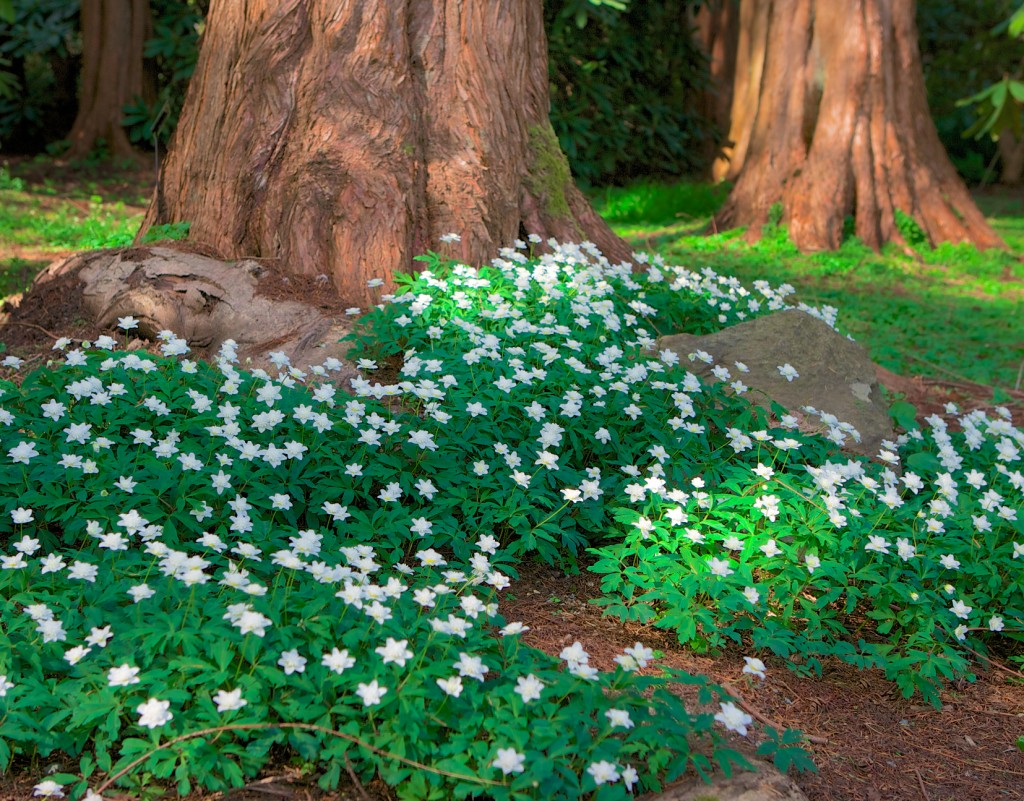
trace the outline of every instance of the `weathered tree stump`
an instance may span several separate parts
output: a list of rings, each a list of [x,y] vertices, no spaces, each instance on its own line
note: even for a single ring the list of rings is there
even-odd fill
[[[266,353],[281,351],[288,355],[293,365],[304,369],[332,357],[343,360],[347,347],[337,341],[351,330],[351,323],[303,301],[271,296],[262,291],[270,275],[268,269],[254,260],[230,262],[166,247],[143,247],[78,253],[52,264],[37,278],[35,288],[68,275],[76,275],[81,285],[83,311],[101,327],[115,328],[120,317],[133,316],[139,320],[137,335],[152,339],[162,330],[169,330],[186,339],[199,355],[212,355],[226,339],[235,339],[242,364],[253,367],[267,367]],[[349,367],[346,374],[355,376],[355,370]]]

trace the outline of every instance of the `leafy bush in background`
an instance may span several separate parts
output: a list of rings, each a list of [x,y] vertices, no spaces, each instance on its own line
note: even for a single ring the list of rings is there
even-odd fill
[[[210,0],[149,0],[153,17],[153,34],[146,43],[144,53],[149,71],[157,88],[154,99],[138,98],[125,108],[125,124],[132,141],[141,146],[152,146],[156,142],[165,145],[176,127],[189,81],[193,72],[198,54],[198,43]]]
[[[974,140],[963,135],[977,120],[973,109],[957,104],[961,98],[980,91],[1020,61],[1020,45],[1009,37],[992,35],[993,30],[1003,24],[1019,5],[1019,0],[919,0],[917,17],[920,49],[924,68],[929,106],[941,140],[958,171],[969,182],[981,182],[995,153],[995,144],[989,139]]]
[[[711,122],[696,110],[696,100],[709,83],[706,57],[691,36],[690,12],[696,4],[685,0],[666,0],[662,2],[595,3],[590,0],[562,0],[544,4],[548,35],[552,123],[577,179],[585,184],[620,184],[641,175],[678,176],[702,171],[717,134]]]
[[[5,63],[0,63],[0,85],[7,88],[0,92],[0,147],[19,149],[46,143],[60,137],[69,128],[74,116],[80,55],[80,41],[78,33],[79,0],[13,0],[14,21],[0,20],[0,57]]]

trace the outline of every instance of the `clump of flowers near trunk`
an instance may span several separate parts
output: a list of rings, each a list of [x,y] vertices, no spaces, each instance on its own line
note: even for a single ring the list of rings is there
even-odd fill
[[[618,657],[614,672],[598,672],[579,643],[551,657],[521,642],[522,624],[502,618],[499,601],[525,557],[571,568],[585,549],[596,556],[608,613],[674,630],[685,643],[783,654],[798,669],[815,670],[824,654],[884,669],[906,691],[935,697],[937,680],[967,671],[967,647],[981,651],[991,636],[1018,636],[1021,614],[1020,452],[1024,439],[1006,418],[969,413],[955,432],[936,417],[927,432],[910,428],[873,462],[841,456],[837,444],[854,432],[825,414],[820,435],[802,435],[784,409],[771,418],[744,400],[740,364],[704,385],[672,353],[647,350],[661,331],[705,332],[785,305],[789,287],[744,289],[735,279],[652,263],[641,274],[608,262],[589,246],[557,246],[541,256],[521,242],[480,271],[428,255],[424,270],[363,317],[351,345],[362,377],[341,389],[329,381],[337,362],[299,369],[277,356],[278,375],[244,370],[228,341],[212,364],[190,360],[188,344],[167,331],[160,356],[118,350],[118,337],[57,345],[54,363],[0,389],[0,607],[6,637],[0,644],[0,766],[23,754],[64,754],[78,766],[40,782],[38,794],[95,798],[119,784],[156,779],[217,790],[244,783],[280,745],[322,766],[321,786],[335,787],[350,764],[363,779],[378,773],[406,797],[623,798],[695,768],[700,773],[743,761],[720,736],[723,727],[746,735],[751,718],[704,678],[656,668],[653,653],[638,642]],[[808,763],[796,733],[765,730],[759,748],[783,767]],[[671,688],[691,684],[707,712],[690,712]],[[835,323],[835,309],[807,310]]]

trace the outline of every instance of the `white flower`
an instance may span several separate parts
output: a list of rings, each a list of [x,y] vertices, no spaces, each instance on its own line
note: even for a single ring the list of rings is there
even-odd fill
[[[148,701],[135,707],[140,716],[139,725],[152,729],[166,724],[173,719],[173,714],[169,712],[170,701],[162,701],[151,697]]]
[[[605,716],[609,721],[611,728],[621,727],[626,729],[633,728],[634,724],[627,710],[610,709],[605,712]]]
[[[1004,628],[1004,622],[1003,618],[997,615],[993,615],[988,622],[988,626],[991,631],[996,632],[1002,631]]]
[[[463,690],[462,678],[458,676],[451,676],[446,679],[436,679],[437,685],[448,695],[458,698]]]
[[[129,665],[126,663],[109,670],[107,675],[108,685],[112,687],[129,686],[140,682],[138,676],[140,669]]]
[[[731,702],[720,702],[721,711],[715,714],[714,719],[722,724],[727,729],[735,732],[743,736],[747,736],[747,727],[752,724],[753,718],[748,714]]]
[[[407,648],[408,640],[396,640],[388,636],[385,645],[375,649],[375,653],[380,655],[384,664],[395,663],[400,667],[404,667],[407,661],[413,657],[413,652]]]
[[[39,783],[34,786],[33,797],[59,798],[64,798],[64,793],[61,784],[53,780],[48,779]]]
[[[501,770],[505,776],[515,773],[522,773],[525,769],[525,755],[517,752],[514,748],[497,749],[497,757],[490,765]]]
[[[300,656],[297,649],[292,649],[282,653],[277,663],[283,669],[285,674],[300,673],[304,672],[307,661],[304,657]]]
[[[119,317],[117,327],[125,331],[129,331],[138,327],[139,321],[132,316]]]
[[[766,667],[763,662],[763,661],[755,657],[744,657],[745,663],[746,663],[742,671],[745,674],[750,674],[762,679],[766,678]]]
[[[711,574],[720,577],[726,577],[730,575],[734,572],[731,568],[728,559],[720,559],[712,557],[707,560],[707,563]]]
[[[942,566],[947,569],[955,570],[960,568],[961,564],[954,556],[953,554],[946,554],[941,556],[939,561]]]
[[[373,706],[380,703],[384,695],[388,692],[387,688],[380,685],[376,679],[368,684],[362,683],[358,684],[357,692],[366,707]]]
[[[102,627],[92,627],[90,633],[86,638],[86,642],[90,645],[102,648],[106,646],[113,634],[109,625]]]
[[[330,653],[325,652],[322,657],[321,664],[337,674],[341,674],[347,669],[355,666],[355,659],[350,656],[347,649],[340,650],[335,646]]]
[[[863,547],[867,551],[873,551],[882,554],[888,554],[888,550],[890,547],[890,543],[880,536],[876,535],[869,535],[869,542]]]
[[[127,592],[133,599],[134,603],[138,603],[155,595],[155,591],[146,584],[139,585],[130,587]]]
[[[421,449],[427,449],[433,451],[438,447],[433,438],[433,434],[425,430],[418,430],[410,433],[408,443],[415,445]]]
[[[10,512],[12,520],[15,524],[24,524],[32,522],[34,518],[33,510],[31,508],[17,507]]]
[[[820,558],[817,556],[812,554],[805,556],[805,564],[809,573],[813,573],[821,564]]]
[[[8,691],[16,686],[14,683],[9,681],[6,674],[0,674],[0,698],[5,697]]]
[[[800,376],[793,366],[787,362],[787,363],[777,367],[777,369],[781,376],[789,382],[791,382]]]
[[[482,659],[479,657],[460,652],[459,660],[452,666],[458,670],[460,676],[474,678],[483,683],[486,672],[489,672],[489,668],[483,664]]]
[[[534,674],[530,674],[524,677],[518,677],[515,692],[520,695],[524,703],[528,703],[541,697],[541,692],[545,686]]]
[[[972,607],[965,604],[962,600],[957,599],[953,601],[950,609],[955,616],[964,620],[968,619],[973,609]]]
[[[29,464],[30,460],[38,455],[35,444],[22,441],[8,451],[9,458],[15,463]]]
[[[600,786],[606,783],[617,781],[620,777],[616,766],[612,763],[605,760],[601,760],[603,761],[592,763],[588,766],[587,772],[593,779],[596,785]]]
[[[908,561],[916,556],[915,546],[908,540],[910,539],[899,537],[901,538],[897,538],[897,552],[899,557],[904,561]]]
[[[217,707],[217,711],[221,713],[238,710],[247,705],[248,702],[242,696],[242,691],[240,687],[230,691],[224,690],[219,690],[213,699]]]

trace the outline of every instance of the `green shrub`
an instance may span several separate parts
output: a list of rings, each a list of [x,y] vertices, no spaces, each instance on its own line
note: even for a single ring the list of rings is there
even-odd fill
[[[704,172],[718,136],[711,121],[698,111],[700,95],[709,87],[707,58],[689,34],[692,3],[676,0],[660,3],[615,3],[586,0],[561,0],[545,4],[551,84],[551,121],[576,178],[585,184],[620,184],[640,176],[676,176]]]

